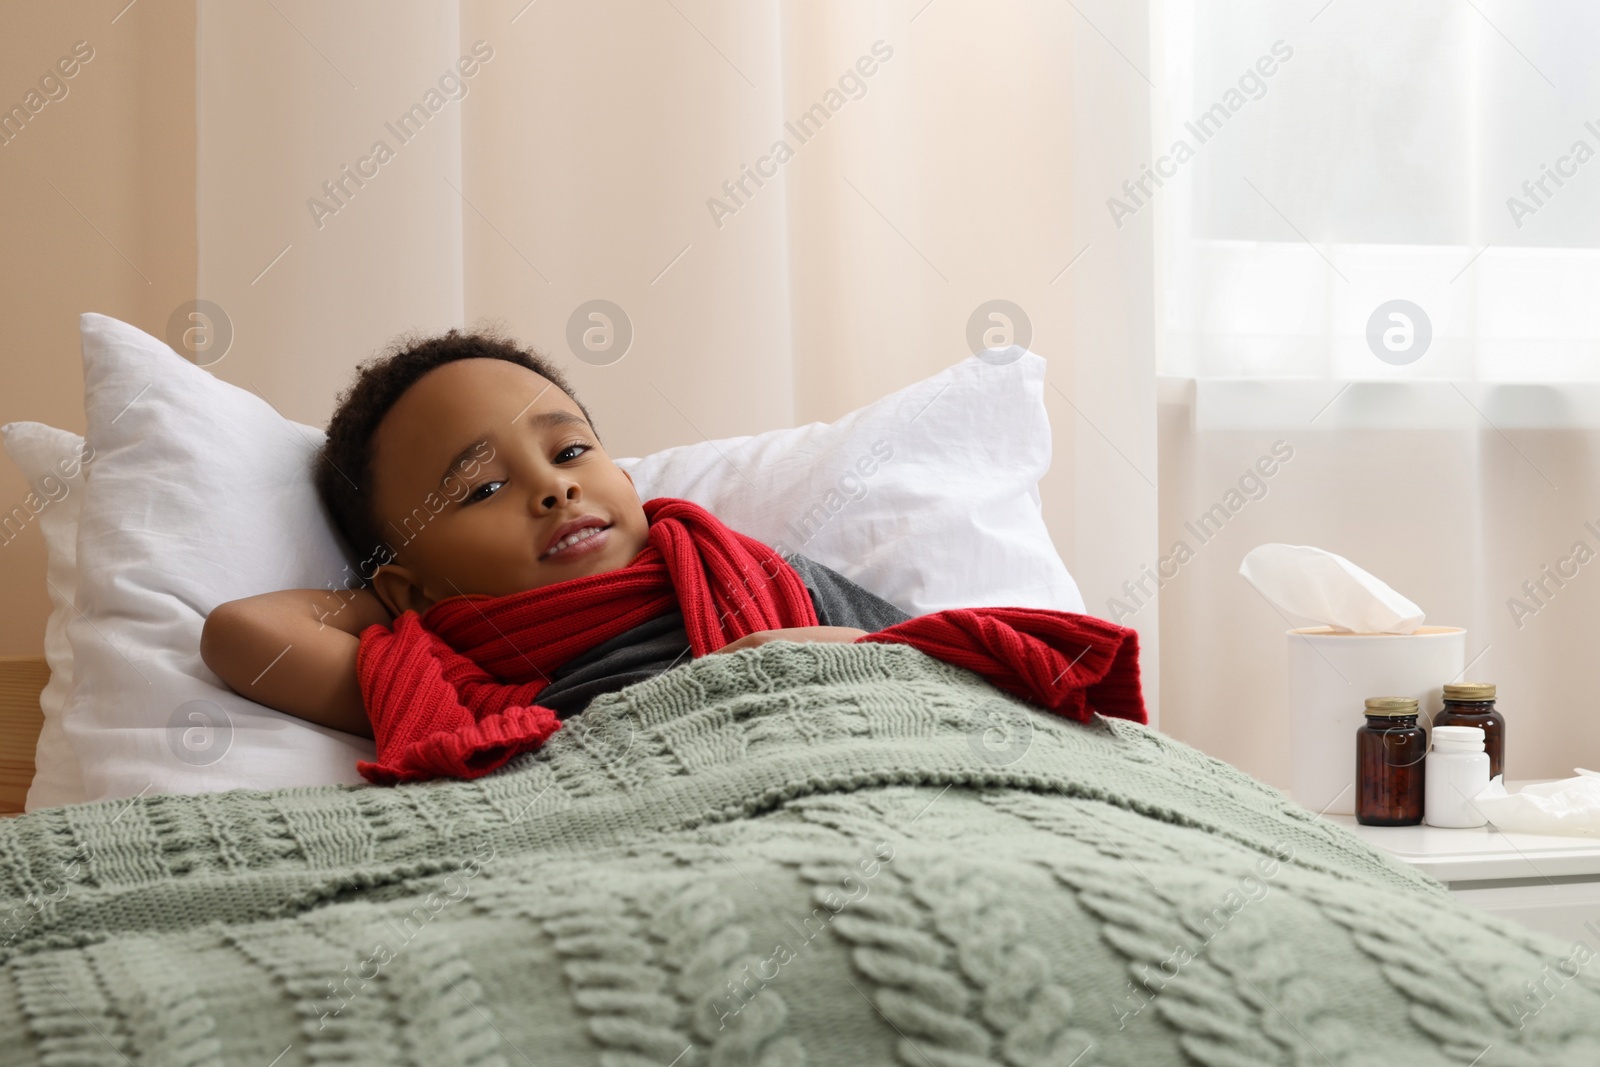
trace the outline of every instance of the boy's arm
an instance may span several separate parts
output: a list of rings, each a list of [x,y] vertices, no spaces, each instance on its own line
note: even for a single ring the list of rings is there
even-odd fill
[[[269,593],[220,604],[207,616],[199,648],[203,662],[236,692],[249,699],[318,724],[371,738],[372,729],[365,709],[355,664],[360,632],[374,623],[391,625],[391,617],[378,599],[367,590],[347,591],[304,589]]]

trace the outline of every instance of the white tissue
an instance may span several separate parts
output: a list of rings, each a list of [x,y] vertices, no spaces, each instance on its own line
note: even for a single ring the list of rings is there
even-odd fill
[[[1285,612],[1344,632],[1410,634],[1424,622],[1424,612],[1414,603],[1345,558],[1315,547],[1271,543],[1258,546],[1244,557],[1239,572],[1272,603]]]
[[[1526,785],[1517,793],[1507,793],[1500,777],[1496,777],[1488,787],[1473,798],[1473,805],[1501,831],[1565,835],[1600,836],[1600,777],[1581,776],[1550,782]]]

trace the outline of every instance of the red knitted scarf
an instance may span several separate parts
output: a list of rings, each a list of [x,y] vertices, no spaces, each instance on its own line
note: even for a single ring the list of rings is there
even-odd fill
[[[685,500],[661,497],[643,503],[649,526],[647,547],[624,567],[501,597],[472,593],[440,600],[422,614],[406,611],[389,627],[374,625],[361,632],[356,666],[377,746],[377,761],[357,763],[366,779],[384,784],[442,777],[473,778],[493,771],[521,752],[536,749],[561,726],[556,712],[535,703],[551,674],[576,656],[678,606],[694,657],[699,658],[753,632],[819,625],[808,590],[794,569],[773,549],[724,525],[704,508]],[[937,658],[979,673],[998,687],[1081,722],[1093,711],[1145,722],[1134,631],[1092,617],[1042,609],[982,608],[942,611],[916,618],[857,640],[910,644]]]

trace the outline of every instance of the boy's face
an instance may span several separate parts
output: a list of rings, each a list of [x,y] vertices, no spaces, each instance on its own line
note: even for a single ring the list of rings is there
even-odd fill
[[[647,546],[648,522],[631,478],[608,457],[575,402],[553,383],[523,366],[491,358],[473,358],[446,363],[423,376],[400,397],[379,425],[373,441],[373,498],[377,521],[397,556],[374,575],[374,590],[392,614],[424,610],[438,599],[469,593],[502,596],[626,566]],[[559,534],[577,519],[605,529],[574,545],[551,553]]]

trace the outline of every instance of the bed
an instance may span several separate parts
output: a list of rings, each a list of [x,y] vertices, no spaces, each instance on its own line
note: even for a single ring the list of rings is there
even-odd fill
[[[1600,987],[1590,945],[1570,945],[1455,903],[1444,889],[1229,766],[1148,728],[1116,719],[1062,720],[907,645],[776,643],[693,661],[596,701],[537,750],[480,779],[380,787],[356,782],[357,742],[230,694],[197,657],[200,622],[215,603],[275,588],[322,587],[347,566],[305,475],[317,437],[124,323],[83,316],[87,434],[9,423],[4,444],[39,489],[54,608],[44,639],[48,660],[0,664],[0,784],[11,807],[26,787],[29,814],[0,820],[0,1050],[13,1065],[601,1064],[607,1067],[838,1064],[967,1065],[1586,1064],[1600,1063]],[[1040,517],[1036,482],[1050,461],[1041,358],[1030,354],[998,366],[973,358],[838,421],[673,449],[627,463],[643,494],[692,498],[738,529],[798,549],[913,614],[984,603],[1083,609]],[[726,470],[761,469],[760,486]]]
[[[1587,952],[1455,903],[1445,890],[1232,768],[1147,728],[1108,718],[1081,725],[1050,716],[908,646],[771,643],[730,655],[706,657],[599,700],[539,750],[478,781],[152,796],[59,807],[0,822],[0,891],[10,920],[0,956],[0,1029],[12,1064],[726,1064],[1594,1064],[1600,1056],[1600,988]]]

